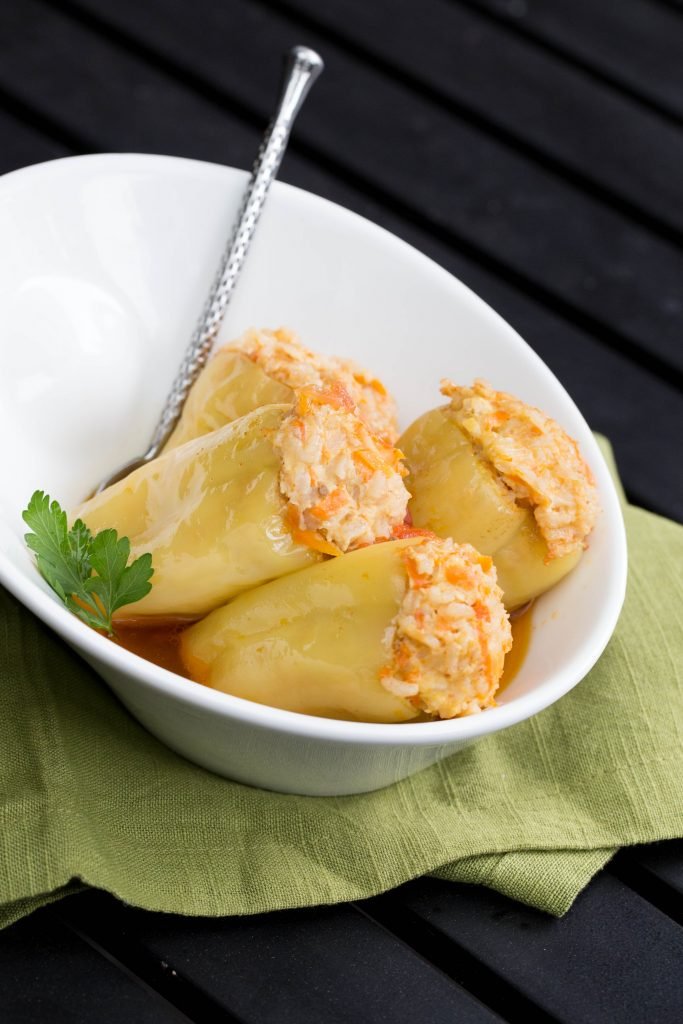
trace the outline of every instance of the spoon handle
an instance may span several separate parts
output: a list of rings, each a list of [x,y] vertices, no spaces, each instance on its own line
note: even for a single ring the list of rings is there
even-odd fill
[[[293,123],[311,86],[323,69],[323,61],[314,50],[297,45],[287,55],[282,89],[276,113],[266,131],[255,161],[231,238],[221,259],[217,274],[148,448],[143,458],[146,462],[157,455],[170,436],[181,414],[188,392],[207,360],[237,282],[270,187],[276,176],[287,145]]]

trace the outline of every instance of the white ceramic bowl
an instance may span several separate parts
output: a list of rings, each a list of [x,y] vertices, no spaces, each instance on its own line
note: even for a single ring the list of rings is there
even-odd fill
[[[467,383],[478,375],[544,409],[577,438],[598,482],[602,511],[589,548],[577,570],[536,604],[530,647],[521,671],[501,696],[499,706],[480,715],[430,723],[380,725],[318,719],[259,705],[184,680],[119,648],[92,631],[65,610],[39,576],[24,545],[20,513],[35,488],[46,490],[66,507],[81,500],[102,476],[144,449],[204,299],[246,182],[244,171],[162,156],[103,155],[59,160],[9,174],[0,181],[0,434],[3,444],[0,496],[0,580],[27,606],[84,657],[147,728],[176,751],[215,772],[256,786],[311,795],[347,794],[381,788],[450,755],[477,738],[518,723],[556,701],[581,680],[601,654],[616,624],[625,589],[626,547],[619,502],[604,461],[583,418],[554,376],[513,330],[466,287],[421,254],[374,225],[322,199],[279,183],[274,187],[220,338],[227,341],[249,326],[291,325],[312,348],[354,357],[379,374],[398,398],[403,426],[441,401],[437,385],[444,374]]]

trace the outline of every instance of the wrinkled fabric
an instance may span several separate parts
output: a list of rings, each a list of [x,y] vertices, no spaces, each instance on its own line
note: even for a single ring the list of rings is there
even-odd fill
[[[680,664],[683,653],[683,527],[636,508],[625,507],[631,565],[626,603],[614,637],[593,671],[563,699],[530,720],[482,740],[450,758],[387,789],[358,796],[318,798],[276,794],[225,780],[189,763],[163,746],[134,720],[87,665],[4,590],[0,598],[0,927],[85,885],[101,888],[141,908],[192,915],[233,915],[365,898],[428,872],[453,881],[484,884],[532,906],[559,916],[620,846],[683,836],[683,693]]]

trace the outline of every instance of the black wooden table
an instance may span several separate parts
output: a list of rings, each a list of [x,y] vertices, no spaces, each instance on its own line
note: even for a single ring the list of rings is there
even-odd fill
[[[0,172],[77,152],[158,151],[248,167],[276,92],[281,52],[296,42],[321,50],[328,66],[302,114],[280,176],[369,217],[409,241],[465,281],[515,326],[567,386],[593,427],[611,437],[630,500],[683,521],[681,458],[683,350],[683,0],[157,0],[3,0],[0,11]],[[672,842],[620,853],[559,922],[483,889],[422,879],[360,904],[219,920],[186,919],[139,912],[101,893],[83,893],[37,913],[0,934],[0,1022],[238,1021],[245,1022],[489,1022],[501,1020],[676,1024],[683,1020],[683,842]]]

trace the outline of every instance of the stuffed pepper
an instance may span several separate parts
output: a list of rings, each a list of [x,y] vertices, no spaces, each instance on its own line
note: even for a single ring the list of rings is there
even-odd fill
[[[293,711],[348,720],[394,723],[427,716],[443,718],[473,714],[493,705],[506,653],[511,647],[511,631],[492,561],[470,546],[424,534],[375,545],[305,569],[241,595],[183,633],[180,652],[188,674],[197,681],[239,697]]]
[[[353,403],[341,387],[325,390],[313,388],[299,391],[294,405],[269,405],[256,410],[226,426],[167,452],[73,510],[94,532],[111,527],[130,539],[132,554],[151,552],[155,575],[151,593],[126,609],[126,615],[203,615],[237,593],[320,560],[391,536],[405,519],[408,495],[402,480],[405,472],[397,449],[373,435],[353,411]]]
[[[277,330],[249,330],[239,339],[218,350],[207,363],[190,391],[180,420],[166,446],[167,450],[222,426],[264,404],[292,402],[296,391],[302,388],[343,386],[354,402],[358,414],[373,432],[394,443],[398,435],[395,403],[382,384],[351,361],[317,354],[305,347],[293,332],[281,328]]]
[[[429,411],[409,427],[399,442],[409,468],[410,513],[415,524],[462,542],[466,541],[494,559],[507,609],[520,607],[552,586],[576,566],[585,547],[596,518],[598,507],[594,480],[575,443],[554,420],[511,395],[492,389],[479,379],[470,388],[443,381],[441,390],[451,404]]]

